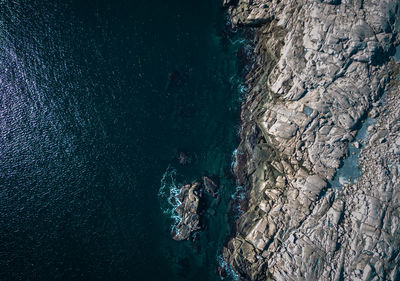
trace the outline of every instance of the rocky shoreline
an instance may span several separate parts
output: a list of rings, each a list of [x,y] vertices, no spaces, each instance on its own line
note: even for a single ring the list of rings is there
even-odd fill
[[[400,157],[400,89],[395,79],[399,68],[392,57],[400,40],[399,30],[400,10],[398,1],[323,0],[283,1],[253,0],[225,0],[224,5],[228,10],[233,26],[255,29],[255,64],[246,79],[249,90],[242,105],[241,114],[242,126],[234,169],[238,185],[246,190],[246,206],[235,224],[234,234],[223,250],[223,258],[242,280],[398,280],[400,276]],[[332,180],[346,157],[349,145],[354,141],[362,122],[367,118],[368,114],[375,116],[377,121],[369,127],[365,140],[356,141],[363,146],[358,160],[361,176],[354,182],[332,186]]]

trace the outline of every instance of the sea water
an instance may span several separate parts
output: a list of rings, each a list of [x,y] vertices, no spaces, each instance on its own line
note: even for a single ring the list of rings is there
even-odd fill
[[[0,274],[0,280],[108,280],[163,281],[196,280],[218,280],[215,271],[221,247],[229,231],[227,212],[231,196],[236,190],[230,173],[231,155],[237,144],[240,98],[243,87],[236,55],[243,42],[238,34],[230,34],[226,16],[220,1],[100,0],[89,1],[75,0],[2,0],[0,4]],[[216,215],[208,215],[207,229],[199,234],[198,243],[172,241],[170,232],[176,216],[168,201],[178,184],[199,179],[204,175],[213,175],[219,178],[221,202],[209,202]],[[190,164],[182,166],[177,159],[181,151],[193,159]],[[160,186],[171,183],[166,189],[167,201],[163,201]]]

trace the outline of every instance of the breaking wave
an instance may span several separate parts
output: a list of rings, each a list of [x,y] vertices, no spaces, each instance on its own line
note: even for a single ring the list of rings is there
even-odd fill
[[[232,267],[232,266],[227,263],[220,254],[217,257],[217,262],[219,267],[223,269],[226,274],[225,278],[221,276],[222,281],[223,280],[226,279],[228,280],[239,281],[239,277],[238,275]]]
[[[158,196],[160,200],[160,206],[163,213],[170,218],[173,222],[171,226],[171,231],[175,230],[176,226],[181,220],[181,218],[176,211],[177,207],[182,204],[178,197],[180,190],[180,186],[177,182],[176,178],[177,172],[175,169],[170,166],[169,165],[161,179],[161,184],[159,189]]]
[[[246,198],[246,191],[244,187],[242,186],[237,186],[235,192],[231,197],[233,201],[232,211],[235,219],[238,219],[244,212],[242,206],[243,203]]]
[[[231,158],[231,169],[233,170],[236,164],[236,160],[237,150],[236,148],[232,153]]]

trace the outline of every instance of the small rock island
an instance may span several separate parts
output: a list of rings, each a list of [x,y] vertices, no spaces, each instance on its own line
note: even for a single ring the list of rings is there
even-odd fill
[[[218,185],[209,176],[203,176],[203,182],[195,181],[193,183],[181,185],[179,192],[174,200],[178,202],[177,206],[175,210],[179,218],[178,223],[172,228],[172,238],[177,241],[186,240],[195,240],[195,234],[202,230],[205,226],[205,219],[204,215],[207,210],[207,203],[206,198],[208,193],[214,199],[218,197]],[[209,213],[214,211],[209,210]]]
[[[195,231],[201,230],[200,217],[200,213],[203,194],[200,182],[194,182],[191,184],[186,184],[182,186],[179,194],[177,198],[182,203],[175,209],[181,219],[174,229],[172,235],[174,240],[188,240]]]

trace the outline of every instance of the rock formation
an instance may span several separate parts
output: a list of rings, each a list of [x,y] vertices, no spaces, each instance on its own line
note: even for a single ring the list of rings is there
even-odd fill
[[[174,228],[172,234],[173,240],[186,240],[191,239],[194,232],[201,230],[200,216],[201,208],[201,200],[203,193],[201,183],[197,182],[193,182],[195,183],[182,185],[179,193],[177,199],[181,203],[176,209],[176,211],[179,216],[180,220],[178,224]]]
[[[210,178],[206,176],[203,176],[203,184],[206,191],[214,198],[216,198],[218,195],[218,185]]]
[[[209,215],[215,215],[215,210],[209,208],[206,197],[207,193],[214,198],[218,198],[218,185],[210,178],[206,176],[203,176],[203,182],[196,181],[190,184],[185,184],[179,187],[179,192],[174,199],[173,205],[176,205],[176,213],[179,220],[172,230],[172,238],[179,241],[193,239],[195,233],[202,230],[205,226],[205,219],[204,214],[206,210]]]
[[[243,280],[400,280],[400,274],[400,177],[400,90],[394,81],[399,68],[392,58],[399,40],[400,3],[393,0],[224,0],[233,25],[254,29],[256,63],[247,77],[249,90],[242,106],[241,117],[242,121],[241,140],[236,156],[235,172],[239,185],[247,189],[247,209],[236,222],[236,232],[223,250],[223,257]],[[362,122],[370,114],[378,120],[369,130],[359,158],[361,176],[355,183],[332,185],[332,181],[348,151]]]

